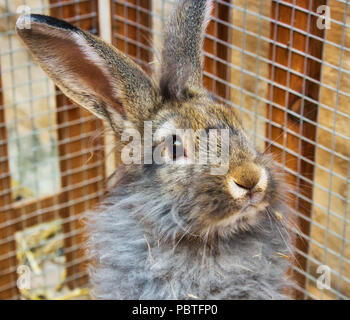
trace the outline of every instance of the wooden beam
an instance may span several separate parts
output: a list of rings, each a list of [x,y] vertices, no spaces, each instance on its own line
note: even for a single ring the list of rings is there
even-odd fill
[[[324,30],[318,29],[316,23],[317,17],[297,8],[309,10],[315,13],[318,6],[326,4],[327,0],[296,0],[294,9],[292,10],[293,0],[286,0],[277,2],[273,0],[271,8],[271,18],[275,21],[271,22],[271,39],[275,41],[270,45],[270,57],[271,63],[269,67],[270,78],[274,83],[269,88],[267,97],[272,103],[267,105],[267,119],[271,122],[266,125],[266,135],[269,140],[267,146],[274,155],[291,171],[287,173],[287,180],[294,188],[294,192],[290,195],[292,198],[291,205],[299,215],[296,220],[302,234],[308,236],[310,232],[310,224],[307,219],[311,217],[312,203],[312,183],[314,171],[314,165],[300,158],[305,158],[313,162],[315,158],[315,145],[305,140],[304,137],[315,142],[319,92],[319,84],[322,64],[314,59],[322,59]],[[306,238],[296,237],[296,247],[307,254],[308,250],[308,242]],[[306,270],[307,259],[298,253],[296,267]],[[303,289],[305,285],[305,277],[299,271],[294,274],[298,285]],[[303,298],[303,292],[297,291],[294,298]],[[304,96],[312,99],[316,102],[304,101]],[[288,68],[298,74],[290,72],[284,68]],[[316,37],[308,37],[305,32]],[[307,122],[302,119],[310,120],[314,123]],[[290,90],[298,93],[293,95]],[[299,54],[292,50],[299,50]]]
[[[230,89],[225,82],[229,83],[230,79],[230,67],[225,63],[230,61],[231,54],[229,46],[224,43],[230,44],[231,30],[228,25],[231,20],[231,8],[224,3],[230,4],[230,0],[225,0],[218,3],[215,3],[212,15],[213,19],[210,22],[207,29],[207,36],[204,42],[204,52],[208,53],[209,55],[217,57],[218,59],[204,55],[204,73],[203,82],[205,87],[210,91],[216,94],[217,96],[226,100],[230,100]],[[217,38],[219,41],[214,40],[213,37]]]
[[[14,299],[18,294],[18,290],[16,284],[16,267],[17,265],[16,256],[9,256],[9,252],[16,252],[16,247],[14,237],[14,226],[5,224],[12,219],[12,203],[11,180],[8,154],[7,132],[6,128],[4,104],[1,77],[0,78],[0,300],[7,299]],[[0,67],[0,76],[1,74],[1,65]]]
[[[152,34],[152,1],[150,0],[139,1],[135,0],[128,0],[124,1],[112,1],[112,29],[113,45],[132,59],[143,68],[143,70],[149,74],[152,72],[149,64],[153,58],[153,54],[151,46]]]

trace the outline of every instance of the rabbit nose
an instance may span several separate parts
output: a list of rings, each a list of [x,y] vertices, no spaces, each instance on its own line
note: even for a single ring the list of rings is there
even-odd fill
[[[234,198],[239,198],[248,194],[253,195],[255,190],[263,191],[266,189],[267,177],[265,169],[264,169],[257,165],[252,163],[249,163],[235,168],[233,172],[230,175],[228,183],[230,192]]]
[[[244,189],[250,190],[254,188],[259,182],[262,174],[263,169],[260,167],[252,163],[249,163],[238,167],[234,170],[232,178],[236,185]]]

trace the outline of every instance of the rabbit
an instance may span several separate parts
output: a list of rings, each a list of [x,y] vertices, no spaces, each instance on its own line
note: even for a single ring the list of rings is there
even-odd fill
[[[288,290],[294,284],[286,274],[293,254],[293,240],[288,231],[288,219],[290,212],[286,200],[287,188],[281,174],[271,157],[258,151],[248,139],[232,108],[219,103],[204,88],[202,82],[202,60],[201,53],[205,30],[209,21],[213,4],[207,0],[179,0],[171,14],[166,27],[158,72],[151,78],[129,58],[102,40],[63,21],[48,16],[30,15],[31,29],[20,28],[27,16],[18,19],[17,32],[40,65],[63,92],[74,101],[108,123],[116,136],[121,137],[125,131],[135,130],[144,135],[147,121],[152,124],[151,152],[163,143],[164,163],[148,162],[121,164],[114,175],[116,182],[99,208],[85,217],[88,236],[87,251],[91,261],[89,269],[94,297],[102,299],[288,299]],[[186,153],[189,137],[178,133],[178,129],[207,130],[214,129],[227,129],[229,153],[227,172],[223,174],[213,174],[211,170],[214,165],[194,163],[187,159],[194,154]],[[128,141],[121,141],[121,148],[127,146]],[[159,141],[158,132],[166,133]],[[198,145],[194,143],[196,153]]]

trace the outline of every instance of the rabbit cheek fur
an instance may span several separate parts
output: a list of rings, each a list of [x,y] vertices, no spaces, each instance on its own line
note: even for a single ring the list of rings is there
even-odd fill
[[[95,296],[104,299],[187,299],[195,297],[202,299],[285,299],[284,288],[290,284],[285,274],[289,264],[285,256],[291,254],[291,241],[285,226],[289,210],[284,206],[286,191],[273,161],[267,156],[256,151],[250,142],[231,108],[216,103],[202,86],[202,67],[201,50],[206,26],[209,20],[212,2],[203,0],[179,0],[169,19],[165,33],[159,73],[153,81],[133,61],[111,46],[88,33],[52,17],[31,15],[20,18],[17,23],[17,32],[40,65],[62,91],[72,100],[104,120],[118,136],[131,127],[142,133],[145,120],[151,121],[154,134],[153,149],[164,142],[157,138],[157,132],[166,131],[173,137],[175,129],[191,130],[229,129],[229,160],[226,174],[212,175],[210,164],[162,163],[121,165],[115,175],[117,181],[98,212],[89,213],[86,220],[89,238],[86,248],[91,259],[90,273]],[[30,30],[20,27],[28,18],[32,24]],[[189,138],[185,134],[179,138],[185,143]]]

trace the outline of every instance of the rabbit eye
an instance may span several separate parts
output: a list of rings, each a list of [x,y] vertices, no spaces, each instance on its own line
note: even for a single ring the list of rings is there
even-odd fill
[[[183,157],[187,157],[185,148],[184,147],[181,138],[176,135],[172,135],[167,139],[168,141],[168,147],[169,153],[170,153],[173,160],[179,159],[179,158]]]

